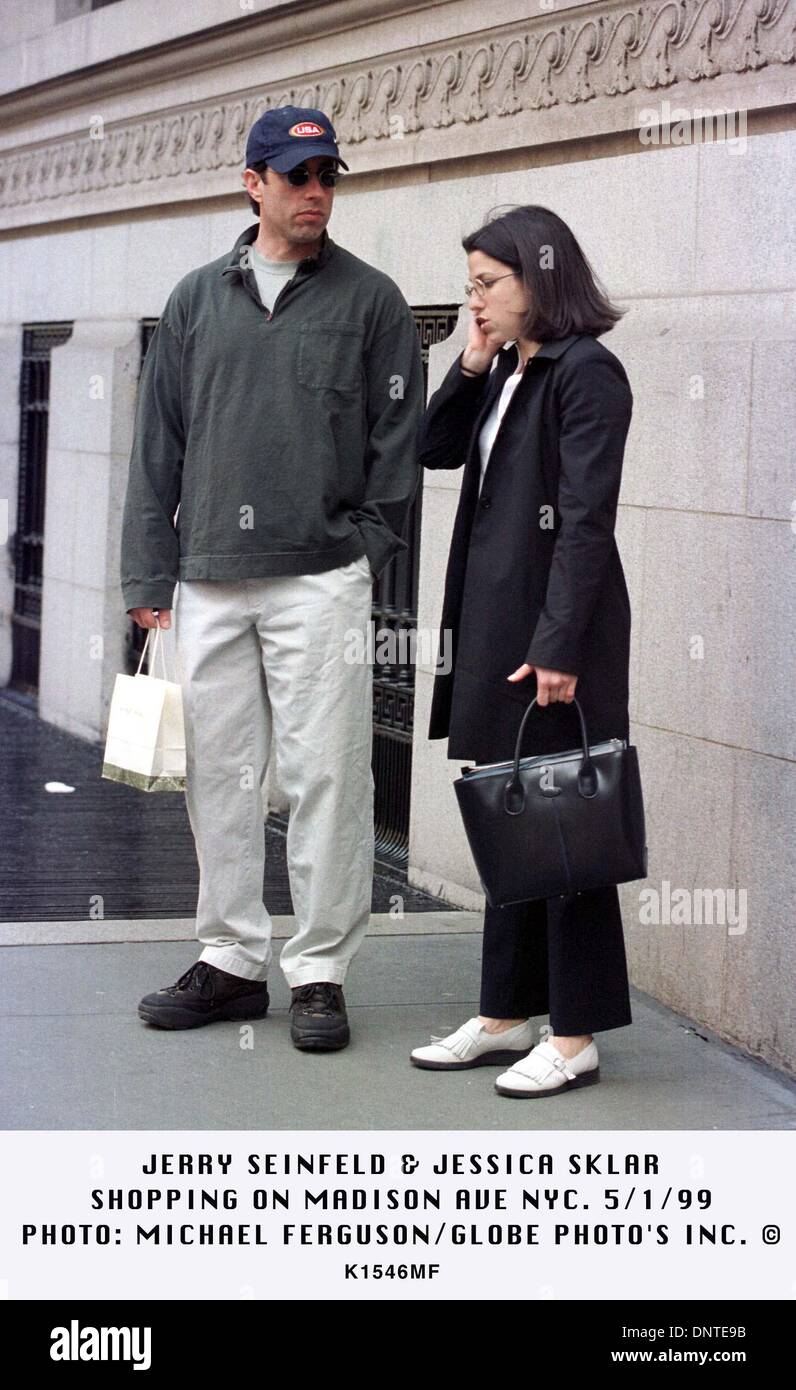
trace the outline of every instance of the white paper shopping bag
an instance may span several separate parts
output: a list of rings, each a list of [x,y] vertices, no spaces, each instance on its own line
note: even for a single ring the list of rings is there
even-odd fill
[[[102,772],[102,777],[148,791],[184,791],[186,767],[184,727],[181,686],[166,679],[165,658],[161,641],[161,628],[157,627],[149,632],[135,676],[117,674],[112,698]],[[163,679],[141,672],[141,665],[154,632],[147,671],[153,671],[156,649],[160,648]]]

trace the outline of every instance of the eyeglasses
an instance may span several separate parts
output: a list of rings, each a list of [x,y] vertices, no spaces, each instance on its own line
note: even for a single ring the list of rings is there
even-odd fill
[[[318,171],[317,176],[321,185],[325,188],[335,187],[342,177],[341,171],[333,166],[324,166]],[[309,182],[311,175],[309,169],[303,164],[299,164],[284,175],[292,186],[299,187]]]
[[[487,281],[479,278],[465,284],[464,289],[465,295],[469,299],[473,292],[477,292],[480,296],[490,289],[498,281],[518,274],[518,272],[508,272],[507,274],[495,277]]]

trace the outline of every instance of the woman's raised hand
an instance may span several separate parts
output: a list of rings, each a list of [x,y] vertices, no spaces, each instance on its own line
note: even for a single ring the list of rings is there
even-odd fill
[[[471,316],[468,341],[462,356],[461,367],[468,371],[480,374],[488,370],[493,359],[506,340],[499,336],[491,334],[489,328],[485,330],[481,327],[480,320],[483,316]]]

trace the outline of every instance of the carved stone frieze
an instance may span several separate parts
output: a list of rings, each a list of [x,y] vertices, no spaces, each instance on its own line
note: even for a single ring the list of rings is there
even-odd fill
[[[116,124],[100,132],[17,150],[0,157],[0,207],[11,208],[143,184],[167,184],[216,171],[242,169],[246,132],[262,110],[289,103],[324,109],[333,120],[341,145],[364,147],[371,156],[368,167],[380,167],[379,153],[396,139],[493,120],[496,124],[522,113],[575,106],[636,91],[641,95],[689,82],[695,84],[695,100],[709,101],[710,80],[725,74],[757,74],[761,68],[795,63],[796,0],[642,0],[634,5],[607,2],[560,14],[551,9],[520,26],[507,26],[490,34],[306,76],[294,82]],[[396,163],[393,151],[384,164]]]

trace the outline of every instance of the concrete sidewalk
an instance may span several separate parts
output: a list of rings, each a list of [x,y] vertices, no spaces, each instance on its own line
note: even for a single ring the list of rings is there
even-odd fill
[[[186,1032],[165,1032],[141,1023],[135,1006],[143,994],[175,980],[197,957],[191,920],[10,923],[0,926],[0,1025],[4,1061],[0,1127],[8,1129],[419,1129],[482,1130],[791,1129],[796,1115],[796,1083],[720,1041],[649,998],[633,992],[634,1025],[597,1035],[602,1079],[598,1086],[535,1102],[506,1099],[495,1094],[493,1068],[446,1074],[411,1068],[407,1054],[434,1033],[446,1033],[477,1012],[481,915],[453,911],[393,917],[377,913],[345,986],[353,1034],[350,1047],[335,1054],[301,1054],[290,1045],[288,1030],[289,990],[276,965],[268,982],[273,1002],[267,1018],[245,1026],[225,1022]],[[276,920],[276,936],[290,934],[291,918]]]

